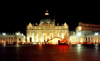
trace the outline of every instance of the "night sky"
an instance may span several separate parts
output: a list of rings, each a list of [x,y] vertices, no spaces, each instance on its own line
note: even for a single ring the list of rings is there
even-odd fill
[[[50,17],[54,17],[55,15],[55,19],[56,23],[59,23],[60,25],[64,23],[65,21],[69,26],[69,30],[74,31],[75,31],[75,29],[78,24],[78,22],[91,23],[96,24],[100,24],[100,17],[99,10],[100,12],[98,5],[93,4],[85,5],[80,3],[79,5],[75,4],[76,5],[72,4],[74,5],[70,4],[66,4],[68,3],[61,5],[63,4],[48,3],[50,4],[46,3],[48,4],[44,3],[46,4],[40,2],[36,4],[37,3],[33,2],[30,3],[26,1],[27,2],[21,1],[20,2],[18,1],[16,2],[15,0],[14,2],[16,3],[12,3],[13,1],[9,1],[3,2],[5,1],[0,1],[1,6],[0,7],[0,32],[4,32],[11,33],[20,31],[21,32],[25,34],[26,32],[26,26],[30,21],[33,24],[37,23],[39,24],[41,19],[44,17],[44,14],[47,9],[50,15]]]

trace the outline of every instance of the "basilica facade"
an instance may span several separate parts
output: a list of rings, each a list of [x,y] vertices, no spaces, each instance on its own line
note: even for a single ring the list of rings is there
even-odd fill
[[[49,15],[48,11],[46,9],[45,18],[41,19],[39,24],[36,23],[35,25],[31,23],[30,22],[27,26],[26,32],[27,36],[26,34],[27,38],[27,42],[30,43],[39,43],[48,42],[52,40],[53,40],[52,43],[57,43],[59,39],[64,39],[68,40],[69,38],[69,33],[68,35],[69,31],[68,26],[65,22],[63,25],[58,25],[60,24],[55,25],[55,19],[50,18]]]

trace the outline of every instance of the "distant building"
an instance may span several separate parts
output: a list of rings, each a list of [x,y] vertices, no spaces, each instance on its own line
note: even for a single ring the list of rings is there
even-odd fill
[[[54,40],[51,42],[56,44],[57,42],[58,44],[58,40],[61,39],[67,39],[68,41],[69,37],[69,31],[68,26],[65,22],[63,25],[59,25],[58,22],[56,26],[55,23],[55,19],[50,18],[49,15],[48,11],[46,9],[45,17],[44,18],[40,20],[40,24],[38,24],[36,23],[35,25],[30,23],[29,24],[27,27],[26,31],[27,37],[27,42],[30,43],[30,42],[33,43],[39,43],[48,42],[49,41],[50,43],[50,40]]]
[[[73,43],[79,43],[77,42],[86,43],[87,42],[91,44],[94,43],[92,44],[99,43],[100,43],[100,25],[94,24],[85,23],[79,22],[79,24],[76,28],[76,35],[70,36],[70,41]]]
[[[25,37],[22,33],[18,32],[14,33],[16,34],[12,34],[0,33],[0,44],[20,44],[25,43]]]

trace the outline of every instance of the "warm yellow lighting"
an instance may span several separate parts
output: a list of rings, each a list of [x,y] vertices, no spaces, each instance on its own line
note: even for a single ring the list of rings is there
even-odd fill
[[[54,28],[57,29],[57,27]]]
[[[58,28],[61,29],[61,27]]]
[[[64,29],[67,29],[68,27],[68,26],[65,22],[64,24]]]
[[[80,26],[78,28],[80,32],[82,29],[82,27]]]
[[[79,32],[78,31],[77,36],[81,36],[81,32]]]
[[[48,10],[45,11],[48,12]]]
[[[45,13],[45,15],[49,15],[49,13]]]
[[[83,42],[83,38],[82,39],[81,37],[80,42]]]
[[[71,37],[69,40],[72,41]]]
[[[3,35],[6,35],[6,33],[3,33]]]
[[[40,26],[39,29],[41,29]]]
[[[47,9],[45,15],[49,15],[48,11]]]

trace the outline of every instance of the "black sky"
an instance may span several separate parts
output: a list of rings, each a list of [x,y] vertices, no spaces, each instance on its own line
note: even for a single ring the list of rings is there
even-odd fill
[[[7,1],[3,2],[5,1],[0,1],[1,2],[0,11],[0,32],[6,32],[11,33],[19,31],[25,34],[26,30],[26,26],[29,22],[34,23],[39,23],[40,21],[40,19],[42,19],[44,15],[46,9],[48,10],[51,17],[54,16],[55,16],[56,23],[62,24],[62,23],[66,22],[69,26],[69,30],[75,30],[75,29],[78,24],[78,22],[90,23],[99,24],[100,24],[99,20],[100,21],[99,7],[98,6],[100,5],[90,4],[81,4],[81,2],[78,6],[78,4],[72,4],[74,5],[65,3],[62,5],[63,4],[50,3],[48,4],[47,2],[47,4],[39,2],[40,3],[30,2],[32,3],[25,1],[27,2],[21,1]],[[17,3],[14,3],[15,2]]]

